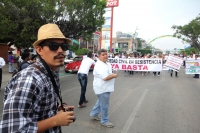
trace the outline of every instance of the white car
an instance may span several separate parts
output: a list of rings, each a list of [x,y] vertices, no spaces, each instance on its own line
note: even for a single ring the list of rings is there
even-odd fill
[[[65,57],[64,62],[66,64],[68,64],[72,62],[73,60],[72,59],[68,59],[68,57]]]

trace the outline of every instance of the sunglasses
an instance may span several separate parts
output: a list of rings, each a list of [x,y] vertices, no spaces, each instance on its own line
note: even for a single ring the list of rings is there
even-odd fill
[[[68,44],[66,43],[61,43],[61,44],[54,42],[47,42],[49,43],[44,43],[40,45],[43,46],[48,46],[51,51],[57,51],[60,46],[63,51],[69,50],[68,49]]]

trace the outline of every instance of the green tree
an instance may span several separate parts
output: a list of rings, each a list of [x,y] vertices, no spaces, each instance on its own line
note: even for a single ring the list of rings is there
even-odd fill
[[[138,47],[138,49],[141,49],[142,45],[142,43],[141,38],[136,38]]]
[[[60,28],[66,37],[71,38],[75,38],[83,37],[96,31],[100,29],[101,25],[103,24],[105,20],[103,16],[105,12],[106,0],[98,1],[100,0],[94,0],[90,1],[86,0],[3,0],[0,3],[0,20],[1,18],[0,27],[0,41],[5,43],[10,42],[15,42],[16,47],[28,47],[32,46],[32,44],[36,39],[37,35],[37,31],[40,26],[47,23],[56,23]]]
[[[142,54],[151,54],[153,52],[151,50],[147,49],[138,49],[137,51],[141,53]]]
[[[90,39],[92,35],[95,31],[100,31],[101,27],[104,23],[105,22],[105,18],[103,16],[104,12],[105,14],[106,0],[94,0],[90,1],[86,0],[63,0],[63,3],[59,6],[63,7],[63,5],[65,5],[64,7],[66,7],[63,12],[63,16],[60,20],[56,22],[60,27],[62,31],[66,37],[74,38],[78,38],[81,37],[85,40],[90,40]]]
[[[0,41],[5,43],[10,42],[14,42],[16,47],[27,47],[32,46],[32,44],[36,39],[37,35],[37,31],[40,26],[46,23],[51,22],[53,21],[53,17],[49,15],[53,12],[55,12],[56,1],[54,0],[49,1],[47,0],[39,1],[41,0],[3,0],[3,1],[0,5],[0,20],[1,18],[0,27],[0,31],[2,31],[0,34]]]
[[[76,50],[75,53],[77,55],[84,55],[84,54],[89,52],[89,50],[85,48],[80,48]]]
[[[177,25],[172,26],[172,29],[176,30],[175,31],[174,35],[177,36],[177,35],[183,38],[183,41],[189,43],[191,46],[196,48],[200,50],[200,15],[198,16],[193,20],[189,22],[190,23],[183,26],[175,26]]]
[[[78,50],[79,49],[79,45],[69,45],[69,50],[70,50],[74,52]]]
[[[191,47],[193,48],[188,48],[184,50],[181,50],[180,53],[182,54],[186,54],[187,56],[191,54],[193,51],[195,54],[199,54],[199,50],[197,48]]]

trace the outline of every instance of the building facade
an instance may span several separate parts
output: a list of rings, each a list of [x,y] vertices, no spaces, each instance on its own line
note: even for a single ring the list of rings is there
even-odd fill
[[[121,53],[122,52],[131,53],[136,52],[136,50],[138,47],[137,42],[134,38],[133,35],[127,33],[123,33],[118,31],[117,33],[116,31],[116,37],[112,38],[112,48],[113,52],[120,52],[115,49],[119,49]],[[100,48],[108,49],[109,51],[110,47],[110,38],[103,38],[102,41],[102,47]]]

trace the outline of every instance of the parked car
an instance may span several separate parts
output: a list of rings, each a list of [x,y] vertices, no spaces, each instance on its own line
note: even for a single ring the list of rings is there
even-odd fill
[[[67,55],[64,60],[64,64],[68,64],[72,62],[73,60],[72,59],[68,59]]]
[[[66,64],[64,69],[66,73],[69,72],[71,73],[78,72],[79,69],[82,61],[83,60],[83,56],[78,56],[74,58],[73,61],[68,64]],[[93,64],[90,68],[90,71],[94,69],[94,65]]]

